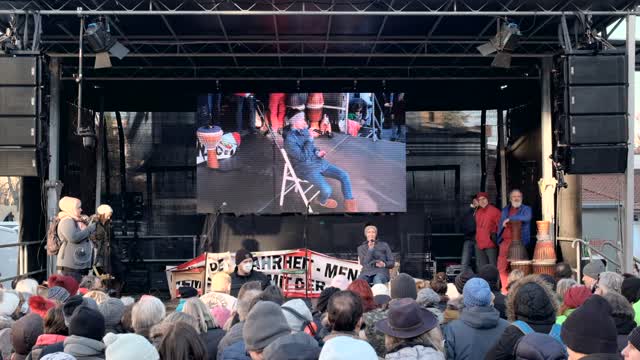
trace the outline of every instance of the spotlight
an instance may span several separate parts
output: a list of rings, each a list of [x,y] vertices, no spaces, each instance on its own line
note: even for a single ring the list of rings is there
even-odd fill
[[[496,53],[495,57],[491,65],[492,67],[509,68],[511,65],[512,51],[517,47],[519,39],[522,35],[519,28],[518,24],[514,23],[501,22],[501,27],[499,24],[499,30],[495,36],[488,41],[488,42],[477,47],[477,49],[483,56],[487,56],[491,54]]]
[[[111,67],[110,55],[122,60],[130,51],[123,45],[112,38],[108,27],[102,19],[88,25],[84,34],[84,40],[96,55],[94,68],[107,68]]]

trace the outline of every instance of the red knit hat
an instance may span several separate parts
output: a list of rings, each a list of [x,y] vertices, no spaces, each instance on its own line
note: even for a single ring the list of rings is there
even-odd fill
[[[478,199],[482,197],[486,198],[487,199],[489,198],[489,194],[486,192],[478,192],[476,195],[476,199]]]
[[[564,296],[563,304],[567,307],[573,309],[580,307],[592,294],[591,290],[585,286],[579,285],[581,286],[575,286],[568,289]]]
[[[31,296],[29,299],[29,304],[30,312],[38,315],[44,319],[49,309],[55,307],[55,302],[51,301],[40,296]]]
[[[47,282],[49,289],[55,286],[59,286],[64,288],[68,291],[71,296],[76,295],[79,285],[77,281],[72,277],[59,274],[54,274],[49,277]]]

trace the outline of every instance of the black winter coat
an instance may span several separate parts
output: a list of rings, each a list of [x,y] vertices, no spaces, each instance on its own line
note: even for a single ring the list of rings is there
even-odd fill
[[[490,349],[485,358],[487,360],[515,360],[515,349],[517,343],[524,335],[519,328],[513,325],[509,325],[505,330],[503,334],[495,345]],[[554,322],[550,323],[541,324],[527,323],[536,332],[546,334],[550,332]]]
[[[251,272],[248,276],[240,276],[237,272],[237,267],[231,275],[231,288],[230,295],[237,298],[240,289],[245,283],[253,281],[257,281],[261,282],[263,289],[270,285],[270,281],[268,277],[263,273],[259,271],[253,270]]]

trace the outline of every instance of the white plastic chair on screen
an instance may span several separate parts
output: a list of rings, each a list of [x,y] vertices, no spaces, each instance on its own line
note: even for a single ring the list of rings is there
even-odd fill
[[[284,197],[292,190],[299,194],[310,214],[314,212],[310,204],[315,197],[319,195],[319,191],[316,191],[311,197],[307,197],[315,186],[306,180],[301,179],[296,175],[286,152],[284,148],[279,148],[280,151],[284,159],[283,177],[281,187],[280,200],[279,204],[281,208],[284,204]]]

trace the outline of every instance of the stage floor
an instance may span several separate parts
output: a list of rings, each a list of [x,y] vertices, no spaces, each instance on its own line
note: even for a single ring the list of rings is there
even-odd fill
[[[228,204],[222,211],[240,214],[258,213],[256,214],[301,213],[305,211],[303,200],[293,190],[285,196],[283,207],[279,205],[280,192],[284,163],[282,156],[270,136],[248,135],[242,137],[242,141],[235,155],[229,159],[219,160],[220,169],[208,169],[205,163],[200,163],[197,169],[198,213],[214,213],[224,201]],[[316,148],[327,151],[326,159],[333,164],[345,170],[350,176],[354,198],[358,201],[358,212],[406,212],[406,152],[404,143],[381,140],[374,142],[369,138],[353,137],[343,134],[335,134],[332,139],[324,137],[315,139]],[[312,203],[313,213],[339,213],[344,211],[344,200],[338,180],[328,179],[333,189],[332,197],[338,202],[338,208],[333,211]],[[277,134],[277,141],[282,142],[281,138]]]

